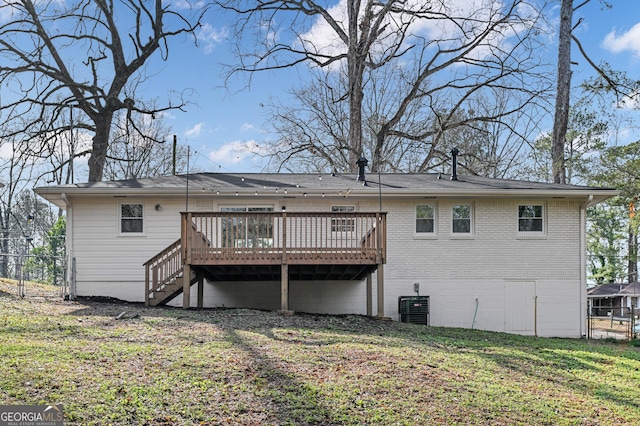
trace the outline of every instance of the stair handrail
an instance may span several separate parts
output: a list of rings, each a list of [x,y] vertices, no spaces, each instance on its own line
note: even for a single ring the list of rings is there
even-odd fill
[[[180,274],[183,270],[184,264],[182,249],[182,241],[179,239],[173,243],[144,263],[145,271],[145,303],[149,307],[149,299],[154,297],[155,293],[173,282]]]

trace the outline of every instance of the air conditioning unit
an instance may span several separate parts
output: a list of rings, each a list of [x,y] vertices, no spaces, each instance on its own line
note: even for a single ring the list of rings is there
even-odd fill
[[[429,296],[400,296],[398,300],[399,311],[401,322],[411,323],[416,324],[429,325]]]

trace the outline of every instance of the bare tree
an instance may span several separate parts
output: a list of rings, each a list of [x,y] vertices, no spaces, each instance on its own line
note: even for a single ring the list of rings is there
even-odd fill
[[[516,177],[529,149],[528,144],[541,130],[538,126],[546,110],[535,107],[531,94],[496,87],[479,90],[452,109],[451,100],[456,91],[446,88],[411,102],[404,115],[380,142],[379,136],[384,133],[383,127],[396,112],[399,104],[403,101],[402,88],[399,83],[406,80],[402,67],[386,67],[378,70],[375,77],[367,80],[362,114],[363,120],[362,153],[365,157],[375,159],[372,169],[388,172],[411,172],[444,171],[449,163],[449,152],[455,145],[461,149],[460,161],[462,168],[473,174],[496,177]],[[292,91],[293,102],[272,102],[269,106],[270,121],[279,137],[279,142],[269,145],[273,169],[332,171],[346,172],[350,169],[348,154],[348,109],[338,96],[345,89],[346,81],[340,73],[317,73],[314,83]]]
[[[0,161],[0,175],[3,185],[0,191],[0,225],[1,229],[0,240],[0,275],[8,278],[10,269],[10,258],[16,254],[16,248],[24,249],[26,243],[24,229],[24,225],[27,221],[26,217],[18,213],[18,206],[21,193],[25,192],[30,187],[32,167],[31,158],[24,154],[22,146],[16,138],[2,140],[4,145],[8,145],[9,149],[4,150],[8,155]]]
[[[119,2],[100,0],[75,0],[71,2],[20,0],[8,0],[0,3],[0,16],[11,16],[10,20],[0,25],[0,83],[4,84],[0,112],[9,125],[4,137],[19,135],[29,140],[38,137],[44,141],[57,139],[60,134],[69,130],[69,121],[61,119],[72,106],[78,113],[77,127],[92,133],[93,137],[89,161],[89,181],[101,181],[109,145],[113,118],[117,111],[125,111],[129,119],[134,112],[152,116],[168,110],[181,109],[188,103],[182,95],[173,96],[160,107],[139,95],[138,87],[146,80],[145,65],[154,55],[167,60],[170,40],[182,35],[194,34],[205,11],[202,7],[181,10],[177,8],[187,2],[169,3],[158,0],[123,0]],[[134,132],[141,132],[130,119],[128,124]]]
[[[163,122],[161,117],[151,118],[147,116],[133,114],[129,119],[123,114],[115,120],[115,128],[109,149],[105,166],[105,178],[109,180],[124,179],[129,179],[171,174],[173,170],[173,147],[170,141],[170,130]],[[187,147],[177,147],[175,169],[180,172],[186,169],[187,153]],[[137,128],[142,132],[131,132],[126,122],[130,119],[137,123]]]
[[[467,105],[469,100],[491,90],[518,91],[529,95],[518,99],[528,103],[548,89],[535,48],[535,35],[544,30],[541,13],[529,2],[522,0],[496,2],[486,1],[466,9],[451,1],[408,2],[393,0],[383,2],[344,0],[330,9],[313,1],[277,0],[258,3],[244,1],[220,0],[221,5],[237,14],[237,52],[240,63],[231,70],[252,73],[260,71],[291,67],[304,62],[328,72],[342,72],[340,84],[331,86],[332,102],[346,102],[348,124],[345,142],[337,145],[342,152],[329,152],[330,157],[346,158],[350,171],[355,171],[355,160],[364,153],[367,136],[363,131],[376,131],[372,152],[374,169],[392,161],[381,158],[384,152],[388,153],[389,137],[413,141],[417,146],[437,134],[460,125],[452,119]],[[393,98],[384,114],[377,114],[375,127],[366,129],[369,118],[363,116],[363,106],[372,95],[372,85],[389,75],[383,71],[389,68],[402,71],[394,80],[394,92],[385,92]],[[246,51],[246,38],[254,35],[256,42],[254,51]],[[501,117],[477,116],[466,121],[498,121]],[[319,82],[320,90],[327,93],[326,78]],[[517,111],[522,105],[512,104],[510,110]],[[305,142],[314,136],[307,132]],[[302,143],[294,150],[303,148]]]

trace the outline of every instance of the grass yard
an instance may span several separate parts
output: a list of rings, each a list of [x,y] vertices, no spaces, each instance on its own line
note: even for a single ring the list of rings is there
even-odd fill
[[[619,425],[640,423],[640,349],[631,343],[523,337],[489,332],[419,326],[352,316],[280,315],[276,313],[248,310],[186,310],[169,308],[145,308],[141,305],[92,301],[66,302],[51,297],[33,296],[20,299],[13,294],[14,283],[0,282],[0,404],[63,404],[67,425],[220,425],[419,425],[436,424]]]

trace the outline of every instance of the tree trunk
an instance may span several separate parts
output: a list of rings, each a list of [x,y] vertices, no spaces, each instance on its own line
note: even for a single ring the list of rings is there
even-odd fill
[[[558,64],[557,87],[553,134],[552,155],[552,171],[554,183],[565,183],[564,149],[568,123],[570,100],[571,76],[571,43],[573,4],[572,0],[562,0],[560,16],[560,23],[558,57]]]
[[[362,58],[360,58],[358,23],[359,23],[360,0],[349,0],[348,13],[349,29],[349,40],[347,58],[347,66],[349,90],[349,152],[348,159],[350,172],[357,172],[357,160],[362,154],[362,130],[363,74],[364,66]]]
[[[92,151],[88,161],[89,171],[88,182],[98,182],[102,180],[109,144],[110,130],[113,116],[113,112],[107,111],[103,111],[99,118],[95,123],[96,128],[95,133],[93,138]]]
[[[634,282],[638,281],[638,240],[637,235],[633,228],[630,226],[629,230],[628,241],[628,251],[629,255],[628,264],[628,282]]]
[[[0,249],[3,255],[0,264],[0,273],[2,277],[9,278],[9,255],[8,257],[9,249],[9,220],[10,216],[7,212],[3,212],[2,233],[2,241],[0,245]]]

